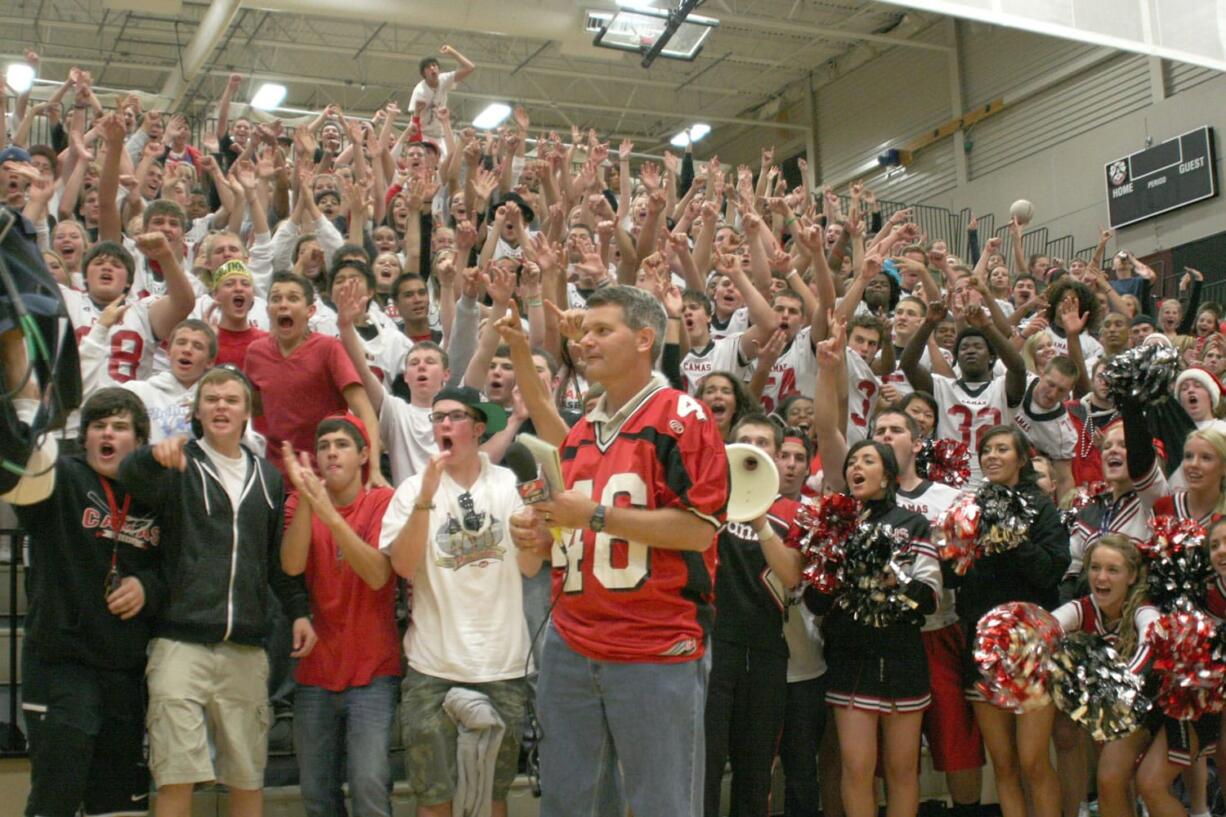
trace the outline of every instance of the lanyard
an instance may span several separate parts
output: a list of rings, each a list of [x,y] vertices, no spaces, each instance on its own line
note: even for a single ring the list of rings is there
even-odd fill
[[[120,533],[126,523],[131,501],[131,495],[125,496],[122,508],[118,508],[109,479],[99,476],[108,501],[110,526],[111,530],[110,537],[113,541],[110,571],[114,572],[117,568],[117,547]],[[106,532],[100,532],[100,535],[106,536]]]

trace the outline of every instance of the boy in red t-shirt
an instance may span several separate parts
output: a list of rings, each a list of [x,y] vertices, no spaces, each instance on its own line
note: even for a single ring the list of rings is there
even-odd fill
[[[250,345],[242,368],[260,395],[263,413],[254,420],[255,428],[267,437],[268,459],[285,474],[282,459],[282,443],[288,441],[298,450],[308,450],[313,447],[316,427],[325,417],[349,409],[369,428],[378,428],[377,418],[360,380],[338,339],[310,331],[308,322],[315,309],[313,287],[305,278],[289,272],[278,272],[273,275],[267,309],[272,333]],[[370,485],[387,486],[377,466],[382,452],[378,434],[371,438],[370,461],[375,464],[370,470]],[[345,260],[340,265],[366,265],[361,261]]]
[[[331,803],[342,801],[341,780],[334,770],[336,756],[348,754],[348,788],[357,814],[390,814],[391,771],[389,749],[400,674],[399,641],[394,614],[395,588],[390,560],[378,547],[383,515],[395,492],[387,487],[365,489],[366,471],[371,468],[369,435],[361,419],[347,413],[324,418],[315,431],[315,463],[324,476],[316,477],[307,453],[296,455],[288,442],[283,444],[283,464],[296,491],[286,499],[286,529],[281,546],[282,567],[289,576],[305,574],[314,628],[319,639],[313,651],[299,661],[295,676],[299,685],[294,698],[294,738],[302,795],[309,811],[326,811]]]
[[[254,277],[244,262],[238,259],[232,259],[219,266],[215,273],[212,286],[213,307],[220,317],[216,329],[218,344],[217,365],[231,364],[242,369],[248,347],[254,342],[268,337],[269,333],[257,327],[248,317],[255,302]]]

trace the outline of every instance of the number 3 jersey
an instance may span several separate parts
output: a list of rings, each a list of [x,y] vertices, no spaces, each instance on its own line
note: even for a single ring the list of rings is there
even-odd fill
[[[970,384],[961,379],[954,379],[934,374],[932,378],[935,398],[938,405],[936,436],[964,442],[970,453],[970,478],[965,489],[976,490],[982,482],[982,473],[977,454],[978,444],[988,429],[999,424],[1010,415],[1006,394],[1006,381],[1004,377],[997,377],[986,383]]]
[[[710,523],[711,546],[702,552],[659,549],[585,529],[565,532],[564,544],[555,544],[553,556],[554,591],[558,598],[553,615],[554,626],[572,649],[594,660],[667,663],[701,658],[714,617],[713,594],[717,557],[716,530],[723,522],[728,493],[728,464],[718,427],[702,403],[683,392],[669,388],[659,373],[645,388],[612,416],[604,412],[604,401],[571,429],[560,451],[565,485],[610,508],[683,509]]]

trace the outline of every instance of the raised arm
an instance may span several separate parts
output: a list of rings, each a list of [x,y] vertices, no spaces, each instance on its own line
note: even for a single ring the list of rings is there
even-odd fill
[[[839,401],[840,381],[846,381],[845,356],[845,328],[832,314],[827,317],[831,325],[829,338],[818,343],[816,350],[818,370],[814,409],[813,426],[822,456],[824,480],[834,491],[846,491],[842,468],[848,448],[844,434]]]
[[[122,225],[117,199],[121,153],[124,149],[124,127],[122,121],[117,114],[108,114],[100,124],[106,151],[99,179],[99,239],[105,241],[122,242]]]
[[[538,437],[559,447],[569,431],[554,403],[551,394],[537,374],[528,339],[524,333],[518,308],[512,300],[508,313],[496,322],[495,327],[502,341],[509,347],[511,360],[516,374],[516,382],[521,398],[526,406]]]
[[[456,71],[456,83],[461,82],[473,73],[476,68],[475,64],[451,46],[449,45],[443,45],[440,49],[440,53],[455,59],[458,64]]]
[[[192,312],[195,305],[195,292],[188,276],[176,258],[164,234],[157,232],[151,232],[136,237],[137,248],[151,261],[161,266],[167,291],[151,303],[148,309],[150,324],[155,337],[159,340],[166,339],[175,326]]]
[[[1025,395],[1027,373],[1026,364],[1018,349],[1001,333],[979,305],[972,302],[963,304],[962,318],[970,326],[983,332],[989,343],[1006,368],[1006,395],[1009,406],[1017,406]]]
[[[355,320],[366,311],[365,297],[355,278],[341,285],[335,304],[341,343],[346,353],[358,374],[376,417],[381,413],[383,402],[386,394],[384,385],[371,369],[366,359],[365,347],[355,328]]]
[[[484,280],[485,288],[492,302],[492,306],[485,324],[480,333],[476,351],[466,369],[463,384],[483,391],[490,364],[498,345],[499,335],[495,323],[505,314],[515,283],[513,275],[494,265],[489,265],[480,274]]]
[[[1085,329],[1089,319],[1089,313],[1080,313],[1078,298],[1074,296],[1064,299],[1057,307],[1057,321],[1065,332],[1068,345],[1068,356],[1077,368],[1077,381],[1074,387],[1074,398],[1079,398],[1089,392],[1091,387],[1090,377],[1085,362],[1080,336]]]
[[[216,133],[219,140],[228,132],[230,107],[233,95],[238,89],[242,81],[242,75],[233,72],[229,77],[218,104],[218,116],[216,126]]]
[[[924,320],[908,342],[899,361],[899,365],[913,389],[933,394],[933,381],[932,374],[922,366],[921,361],[923,352],[934,329],[945,318],[947,310],[944,301],[935,300],[928,303]]]
[[[1011,238],[1011,250],[1015,267],[1019,275],[1028,272],[1022,236],[1022,228],[1015,217],[1010,221],[1009,230]]]

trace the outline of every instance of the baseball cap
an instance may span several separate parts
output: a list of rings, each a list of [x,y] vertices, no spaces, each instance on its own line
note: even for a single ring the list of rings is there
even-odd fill
[[[500,405],[486,401],[482,394],[477,389],[467,386],[443,388],[435,397],[432,405],[445,400],[455,401],[474,409],[481,415],[486,425],[486,432],[490,434],[503,430],[506,426],[506,411]]]
[[[31,157],[28,151],[18,146],[12,145],[0,150],[0,165],[6,162],[14,162],[31,163]]]

